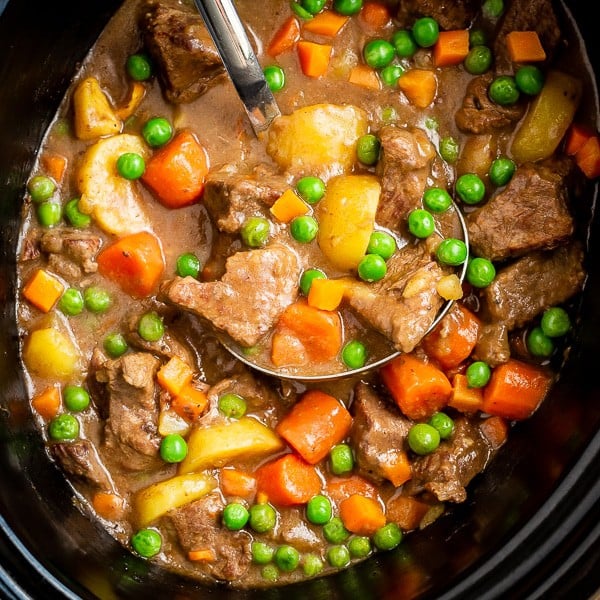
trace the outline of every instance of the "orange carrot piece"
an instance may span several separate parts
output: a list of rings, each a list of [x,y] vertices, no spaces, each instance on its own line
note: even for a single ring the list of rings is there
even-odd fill
[[[55,153],[44,154],[41,159],[41,164],[44,172],[58,184],[62,182],[67,166],[67,159],[65,156]]]
[[[511,31],[506,36],[506,45],[511,60],[518,63],[527,62],[537,62],[546,60],[546,54],[536,31]]]
[[[329,311],[333,311],[337,309],[342,301],[345,293],[348,288],[348,283],[346,279],[317,279],[313,280],[307,297],[308,305],[318,309]]]
[[[499,448],[506,440],[508,436],[509,428],[508,423],[502,417],[496,416],[490,416],[481,423],[480,429],[491,445],[495,449]]]
[[[125,120],[132,116],[145,96],[146,92],[146,88],[144,84],[135,80],[131,85],[129,95],[124,105],[121,106],[114,111],[118,118]]]
[[[180,391],[171,401],[170,407],[174,411],[182,418],[190,422],[196,421],[205,411],[208,404],[208,399],[206,394],[189,383],[180,390]]]
[[[193,134],[187,130],[182,130],[170,142],[156,152],[146,164],[146,168],[141,180],[157,195],[160,202],[168,208],[181,208],[197,202],[203,193],[205,180],[209,167],[208,157],[206,151]]]
[[[575,160],[578,166],[587,178],[592,179],[600,176],[600,139],[596,136],[592,136],[585,142],[575,155]]]
[[[502,417],[511,420],[520,420],[531,416],[546,396],[552,382],[552,376],[543,368],[514,359],[510,359],[507,363],[495,367],[489,382],[484,389],[482,411],[489,414]]]
[[[352,417],[343,404],[334,397],[318,390],[309,390],[303,394],[301,398],[283,418],[276,427],[276,431],[308,464],[315,464],[327,456],[332,447],[343,440],[348,435],[352,422]]]
[[[443,31],[439,33],[438,40],[434,46],[433,51],[433,58],[435,66],[442,67],[457,65],[463,62],[469,52],[469,31],[466,29],[457,30]]]
[[[451,397],[447,404],[463,413],[473,413],[482,409],[483,399],[483,392],[481,388],[473,388],[469,387],[466,376],[460,373],[456,373],[453,378],[452,381],[453,387]]]
[[[418,108],[425,108],[429,106],[435,98],[437,90],[437,78],[433,71],[421,69],[411,69],[403,74],[398,80],[398,86],[405,95],[409,102]]]
[[[43,312],[48,313],[59,299],[65,288],[59,279],[44,269],[37,269],[23,288],[23,295],[29,302]]]
[[[161,247],[157,238],[148,232],[140,232],[123,237],[100,252],[97,257],[98,269],[103,276],[115,282],[129,295],[140,298],[148,296],[156,287],[165,269],[165,263]]]
[[[446,406],[452,392],[452,386],[444,373],[432,364],[423,361],[410,354],[402,354],[382,368],[380,372],[384,383],[402,412],[408,417],[415,420],[424,419]]]
[[[174,395],[179,394],[184,386],[190,383],[193,377],[194,373],[191,367],[177,356],[174,356],[158,370],[156,377],[159,384],[170,393]]]
[[[429,509],[429,505],[412,497],[406,496],[396,496],[387,503],[386,509],[386,513],[388,521],[395,522],[403,531],[410,531],[418,528],[421,521]]]
[[[574,155],[579,151],[586,141],[594,135],[594,132],[588,127],[577,123],[571,125],[567,134],[565,146],[565,153],[568,155]]]
[[[346,529],[351,532],[360,535],[369,536],[375,533],[375,531],[386,524],[386,517],[380,504],[376,501],[368,497],[357,494],[355,494],[341,502],[339,507],[340,517]]]
[[[256,472],[258,493],[264,493],[269,502],[281,506],[290,506],[305,503],[321,491],[321,481],[314,466],[310,465],[297,455],[293,454],[287,454],[282,457],[260,467]]]
[[[383,464],[381,465],[381,469],[385,477],[396,487],[398,487],[407,481],[412,478],[412,471],[410,462],[407,455],[404,451],[398,451],[393,453],[389,463]]]
[[[376,71],[367,65],[360,64],[352,68],[349,75],[348,81],[353,84],[358,85],[367,89],[377,90],[381,89],[381,83]]]
[[[359,475],[350,475],[352,476],[342,478],[334,477],[327,481],[326,492],[332,501],[338,505],[344,500],[355,494],[357,494],[377,500],[379,495],[374,485]]]
[[[310,360],[306,351],[302,343],[295,334],[287,330],[279,330],[275,331],[271,339],[271,361],[278,367],[299,367],[307,364]]]
[[[271,57],[275,57],[283,53],[292,49],[294,45],[300,38],[300,26],[298,20],[291,15],[282,25],[274,35],[266,49],[266,53]]]
[[[327,71],[332,51],[332,45],[320,44],[306,40],[302,40],[297,43],[297,50],[301,68],[304,75],[315,78],[325,75]]]
[[[271,214],[281,222],[288,223],[296,217],[304,215],[310,211],[310,207],[292,190],[288,189],[276,200],[270,208]]]
[[[214,551],[208,548],[206,549],[192,550],[188,552],[188,560],[195,562],[213,562],[216,558]]]
[[[97,514],[104,519],[113,521],[117,520],[123,516],[125,506],[123,498],[114,493],[106,492],[97,492],[92,499],[92,506]]]
[[[332,37],[336,36],[349,19],[349,17],[341,15],[331,10],[324,10],[316,15],[311,19],[303,24],[303,30],[312,33],[325,36]]]
[[[253,496],[256,492],[256,478],[252,475],[238,469],[227,468],[221,470],[219,479],[221,491],[225,496],[234,497],[238,497],[247,499]]]
[[[460,304],[456,304],[453,308],[442,320],[422,341],[422,346],[429,357],[435,361],[445,370],[454,368],[467,359],[473,350],[477,342],[480,326],[480,321],[473,313]]]
[[[34,409],[44,420],[48,421],[57,416],[61,406],[61,393],[59,387],[53,386],[46,389],[32,399],[32,405]]]
[[[387,6],[379,2],[365,2],[359,14],[361,20],[371,28],[374,29],[380,29],[388,25],[391,19],[390,11]]]
[[[268,496],[267,496],[266,492],[262,491],[257,491],[255,501],[256,504],[266,504],[269,500]]]

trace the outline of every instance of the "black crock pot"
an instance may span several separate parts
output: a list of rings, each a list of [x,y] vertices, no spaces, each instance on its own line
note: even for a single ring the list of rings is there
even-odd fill
[[[589,238],[589,274],[573,339],[573,347],[558,383],[551,396],[531,420],[519,424],[493,464],[471,483],[469,500],[421,532],[413,534],[394,552],[378,556],[346,572],[298,585],[259,592],[237,592],[222,588],[207,588],[165,572],[131,555],[77,508],[68,484],[46,455],[39,435],[32,424],[18,362],[14,304],[15,286],[15,250],[25,181],[43,134],[77,66],[116,7],[119,0],[95,0],[84,3],[67,0],[0,0],[0,424],[0,595],[8,599],[95,598],[238,598],[386,599],[451,599],[592,598],[600,587],[600,379],[596,379],[600,349],[600,215],[596,215]],[[568,3],[587,43],[592,65],[600,65],[597,25],[592,4],[582,0]],[[590,108],[597,111],[598,97],[594,97]],[[597,201],[597,184],[592,201]]]

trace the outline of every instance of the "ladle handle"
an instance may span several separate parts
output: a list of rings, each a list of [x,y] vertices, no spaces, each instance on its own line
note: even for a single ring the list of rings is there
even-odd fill
[[[224,64],[243,104],[256,134],[266,130],[274,118],[281,114],[248,38],[243,25],[231,0],[194,0],[197,7],[202,16]]]

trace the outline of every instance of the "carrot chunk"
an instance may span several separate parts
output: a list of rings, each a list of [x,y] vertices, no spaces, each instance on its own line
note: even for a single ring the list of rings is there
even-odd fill
[[[103,518],[112,521],[117,520],[123,516],[125,505],[123,498],[116,494],[108,492],[97,492],[92,499],[92,505],[97,514]]]
[[[314,466],[310,465],[297,455],[293,454],[286,455],[262,466],[256,472],[258,492],[264,494],[268,501],[276,505],[289,506],[305,503],[320,492],[321,486],[321,481]]]
[[[190,422],[196,421],[204,412],[208,404],[208,399],[206,394],[189,383],[182,387],[178,394],[172,399],[170,407],[182,418]]]
[[[600,139],[596,136],[592,136],[585,142],[575,155],[575,160],[578,166],[587,178],[592,179],[600,176]]]
[[[381,83],[377,74],[376,71],[367,65],[361,65],[354,66],[350,72],[348,81],[353,84],[358,85],[367,89],[378,90],[381,88]]]
[[[203,192],[205,180],[209,167],[208,157],[205,149],[190,131],[185,130],[180,132],[168,143],[154,154],[148,162],[142,180],[158,197],[159,201],[168,208],[178,208],[190,205],[199,200]]]
[[[140,232],[123,237],[101,251],[97,256],[98,270],[103,276],[117,283],[125,292],[134,297],[146,297],[155,289],[164,271],[165,263],[161,247],[156,237],[148,232]]]
[[[410,103],[419,108],[425,108],[429,106],[435,98],[437,90],[437,78],[433,71],[421,69],[411,69],[403,74],[398,80],[398,86]]]
[[[298,20],[292,16],[287,19],[277,31],[266,48],[266,53],[273,58],[287,51],[291,50],[300,37],[300,26]]]
[[[44,420],[48,421],[57,416],[61,406],[61,393],[59,387],[53,386],[46,389],[32,399],[32,405],[34,409]]]
[[[381,506],[377,501],[365,496],[355,494],[341,502],[339,507],[341,520],[348,531],[360,535],[369,536],[373,534],[386,523],[386,517]]]
[[[590,138],[594,135],[594,132],[588,127],[578,123],[573,123],[570,127],[566,137],[565,148],[565,153],[569,155],[575,155],[588,140]]]
[[[51,154],[44,154],[41,159],[42,168],[47,175],[53,179],[58,185],[62,182],[68,162],[66,157],[60,154],[53,153]]]
[[[326,74],[328,68],[331,55],[333,49],[331,45],[321,44],[304,40],[300,40],[297,45],[297,51],[302,71],[306,76],[316,78],[320,77]]]
[[[188,560],[195,562],[213,562],[216,558],[214,551],[209,548],[205,548],[207,549],[192,550],[188,552]]]
[[[311,464],[316,464],[328,454],[332,447],[341,441],[348,435],[352,422],[352,418],[346,408],[334,397],[318,390],[308,390],[292,408],[290,412],[280,421],[276,428],[276,432],[306,461]]]
[[[546,395],[552,382],[552,377],[548,372],[540,367],[511,358],[508,362],[494,368],[489,382],[484,389],[482,411],[497,416],[512,420],[519,420],[527,418],[536,410]]]
[[[390,11],[386,5],[382,3],[373,1],[364,3],[359,15],[361,20],[372,29],[380,29],[388,25],[391,19]]]
[[[480,429],[491,445],[495,449],[499,448],[506,440],[508,436],[509,428],[508,423],[502,417],[496,416],[490,416],[481,423]]]
[[[238,469],[227,468],[220,471],[220,478],[221,490],[225,496],[245,498],[247,499],[255,494],[257,482],[254,476]]]
[[[65,288],[59,279],[44,269],[38,269],[28,281],[23,289],[23,296],[33,305],[44,313],[48,313],[59,299]]]
[[[271,214],[281,222],[288,223],[296,217],[304,215],[310,211],[310,207],[292,190],[288,189],[276,200],[270,208]]]
[[[506,45],[511,60],[518,63],[525,62],[537,62],[546,60],[546,54],[536,31],[511,31],[506,36]]]
[[[421,521],[429,509],[429,505],[412,497],[406,496],[396,496],[387,503],[386,510],[387,520],[394,522],[404,531],[410,531],[418,528]]]
[[[462,30],[457,30],[443,31],[439,33],[438,40],[434,46],[433,53],[434,64],[438,67],[446,67],[461,64],[469,52],[469,33],[467,29]]]
[[[327,481],[326,491],[331,500],[338,505],[344,500],[355,494],[357,494],[378,500],[379,496],[377,490],[374,485],[359,475],[352,475],[344,478],[333,477]]]
[[[473,413],[482,409],[483,399],[483,392],[481,388],[473,388],[469,387],[466,376],[460,373],[456,373],[452,379],[452,393],[448,405],[464,413]]]
[[[308,305],[321,310],[332,311],[336,310],[340,304],[348,287],[348,282],[344,279],[321,279],[317,278],[312,281],[307,299]]]
[[[180,393],[183,387],[191,382],[194,373],[191,367],[177,356],[174,356],[158,370],[156,377],[159,384],[171,394],[176,395]]]
[[[383,367],[380,372],[384,383],[402,412],[409,418],[417,420],[427,418],[447,404],[452,392],[452,386],[444,373],[432,364],[424,362],[413,355],[403,354],[393,360]]]
[[[389,463],[382,464],[380,467],[385,477],[396,487],[398,487],[407,481],[412,478],[412,469],[407,454],[403,451],[398,451],[392,454],[392,458]]]
[[[312,33],[325,36],[332,37],[336,36],[349,19],[348,15],[347,17],[330,10],[324,10],[313,17],[303,25],[303,30]]]

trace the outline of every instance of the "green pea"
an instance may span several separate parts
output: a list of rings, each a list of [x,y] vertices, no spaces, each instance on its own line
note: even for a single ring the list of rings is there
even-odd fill
[[[360,162],[366,165],[373,165],[378,161],[381,146],[380,141],[374,134],[366,134],[358,138],[357,145],[357,157]]]
[[[138,333],[143,340],[150,342],[155,342],[161,339],[164,334],[164,325],[161,317],[155,312],[150,312],[143,315],[138,322]]]
[[[349,537],[350,533],[345,527],[340,517],[333,517],[329,522],[324,525],[323,530],[323,535],[327,541],[333,544],[340,544],[346,540]]]
[[[334,10],[340,14],[347,16],[351,16],[358,13],[361,9],[363,4],[363,0],[333,0],[333,6]]]
[[[326,0],[301,0],[301,4],[303,8],[313,15],[315,15],[322,11],[326,4]]]
[[[485,73],[490,69],[492,62],[492,52],[490,48],[484,45],[477,46],[473,46],[469,51],[464,61],[465,70],[469,73],[475,75],[479,75]]]
[[[381,118],[384,123],[393,123],[397,121],[398,117],[398,113],[394,107],[390,106],[383,108],[381,114]]]
[[[409,58],[413,56],[417,50],[417,45],[411,32],[405,28],[394,33],[392,37],[392,43],[398,56],[404,58]]]
[[[306,507],[306,516],[308,521],[316,525],[323,525],[329,522],[332,516],[332,506],[330,501],[325,495],[317,495],[310,499]]]
[[[277,514],[274,508],[270,504],[264,503],[256,504],[251,507],[249,513],[249,524],[257,533],[265,533],[272,530],[275,527],[277,519]]]
[[[471,29],[469,32],[469,43],[470,47],[486,45],[487,43],[487,37],[485,33],[482,29]]]
[[[503,14],[504,10],[504,4],[503,0],[485,0],[482,7],[483,13],[486,17],[495,19],[499,17]]]
[[[300,18],[305,20],[309,20],[313,18],[313,14],[308,11],[302,7],[302,5],[294,0],[291,0],[290,4],[292,11]]]
[[[402,542],[402,532],[396,523],[388,523],[377,530],[373,536],[373,544],[380,550],[391,550],[397,547]]]
[[[477,288],[484,288],[491,284],[495,278],[496,274],[496,270],[492,262],[487,259],[479,257],[476,257],[469,261],[466,274],[467,280],[471,285]]]
[[[303,557],[302,566],[304,574],[308,577],[313,577],[320,573],[323,569],[323,562],[320,557],[315,554],[308,554]]]
[[[380,69],[389,65],[395,57],[395,47],[389,42],[382,39],[376,39],[368,42],[363,49],[363,57],[367,65],[375,69]]]
[[[124,178],[130,180],[135,180],[140,178],[145,172],[145,162],[142,156],[133,152],[121,154],[117,160],[116,167],[119,174]]]
[[[237,531],[242,529],[248,521],[249,517],[249,512],[241,503],[229,503],[224,507],[222,518],[223,525],[228,529],[232,531]]]
[[[302,274],[300,280],[300,288],[302,292],[305,296],[308,296],[313,280],[318,279],[325,279],[327,278],[326,274],[322,271],[318,269],[306,269]]]
[[[63,389],[63,400],[68,410],[75,412],[79,412],[87,409],[90,403],[90,397],[88,392],[81,386],[69,385]]]
[[[113,303],[110,295],[106,290],[94,285],[84,289],[83,295],[85,307],[91,312],[99,314],[107,311]]]
[[[415,237],[423,239],[429,237],[435,230],[435,220],[429,211],[422,209],[413,209],[408,216],[408,229]]]
[[[398,79],[402,76],[404,72],[403,66],[391,64],[383,68],[380,73],[380,77],[384,84],[390,87],[394,87],[397,85]]]
[[[366,254],[359,263],[357,268],[359,277],[364,281],[371,282],[378,281],[385,277],[387,270],[385,260],[380,256],[376,254]]]
[[[91,217],[79,210],[79,198],[74,198],[67,202],[64,208],[64,214],[67,220],[72,227],[83,228],[88,227],[91,222]]]
[[[162,146],[168,142],[172,138],[173,132],[172,126],[168,120],[162,117],[155,117],[148,120],[143,126],[142,131],[142,135],[148,145],[154,148]]]
[[[62,217],[62,209],[59,203],[51,201],[47,201],[39,204],[37,206],[36,212],[39,223],[44,227],[50,228],[53,227],[59,223]]]
[[[261,575],[265,580],[273,583],[277,581],[279,577],[279,572],[276,566],[272,564],[266,564],[261,571]],[[293,2],[294,5],[298,3]]]
[[[142,557],[146,558],[150,558],[156,555],[161,551],[162,543],[162,537],[155,529],[146,528],[138,531],[131,537],[131,542],[133,550]]]
[[[425,127],[429,130],[434,131],[438,131],[439,127],[439,122],[436,117],[432,117],[431,116],[426,118],[425,123]]]
[[[527,65],[518,68],[515,74],[515,79],[516,85],[520,92],[529,95],[534,96],[540,93],[544,84],[544,76],[541,70],[537,67],[533,65]]]
[[[445,238],[438,246],[436,250],[436,257],[440,263],[451,266],[458,266],[464,263],[468,255],[468,250],[464,241],[454,238]]]
[[[344,475],[350,473],[354,467],[354,458],[352,450],[350,446],[346,444],[337,444],[330,450],[330,467],[332,472],[336,475]]]
[[[150,59],[146,54],[139,53],[137,54],[133,54],[128,57],[126,61],[126,71],[131,78],[136,81],[144,81],[148,79],[152,76],[152,67]]]
[[[242,240],[246,246],[253,248],[257,248],[265,245],[269,237],[270,231],[270,225],[268,220],[262,217],[250,217],[245,221],[240,230],[240,233]]]
[[[284,88],[286,80],[284,70],[280,67],[276,65],[269,65],[263,69],[263,73],[269,87],[272,92],[276,92],[281,90]]]
[[[326,189],[325,183],[319,177],[311,176],[305,176],[297,181],[296,185],[296,189],[301,198],[308,203],[312,205],[318,203],[324,196]]]
[[[451,136],[441,138],[439,145],[439,151],[440,155],[447,163],[452,164],[456,162],[458,158],[459,154],[459,146],[457,141]]]
[[[419,423],[412,426],[408,432],[407,439],[410,449],[418,455],[427,455],[434,451],[438,448],[440,441],[440,434],[437,429],[426,423]]]
[[[422,200],[424,205],[427,210],[436,213],[442,213],[449,209],[452,205],[452,199],[449,193],[445,190],[441,188],[430,188],[424,191]]]
[[[361,342],[357,340],[352,340],[347,343],[344,346],[341,354],[342,360],[347,367],[351,369],[357,369],[362,367],[365,365],[367,358],[367,351],[365,345]]]
[[[423,17],[416,20],[412,28],[412,34],[415,41],[418,45],[424,48],[428,48],[432,46],[437,42],[439,35],[439,26],[436,20],[430,17]]]
[[[481,388],[488,384],[491,374],[491,370],[488,364],[483,361],[475,361],[469,365],[465,373],[468,386],[472,388]]]
[[[247,407],[246,401],[240,396],[234,393],[227,393],[220,396],[218,403],[218,409],[226,416],[230,418],[239,419],[246,413]]]
[[[488,174],[491,182],[498,187],[506,185],[511,179],[516,169],[516,165],[514,161],[506,157],[500,157],[492,161]]]
[[[489,87],[488,94],[491,100],[496,103],[505,106],[515,104],[521,96],[514,77],[506,75],[495,77]]]
[[[564,336],[571,328],[570,318],[566,310],[560,307],[552,307],[543,312],[540,325],[542,330],[545,335],[551,338]]]
[[[288,572],[292,572],[298,567],[300,560],[300,556],[297,550],[293,547],[289,545],[282,545],[277,548],[274,557],[274,562],[281,571]]]
[[[374,231],[370,237],[366,252],[369,254],[376,254],[380,256],[386,261],[396,252],[397,246],[395,238],[387,232],[381,231]]]
[[[262,565],[270,563],[272,560],[275,552],[274,548],[263,542],[259,541],[253,541],[251,545],[251,549],[252,559],[254,563]]]
[[[528,334],[526,338],[526,344],[528,349],[531,354],[537,357],[548,358],[554,351],[554,343],[552,338],[546,335],[540,327],[534,327]]]
[[[121,356],[126,353],[128,349],[128,345],[126,339],[122,334],[118,332],[107,335],[104,340],[103,345],[104,349],[108,355],[112,358],[117,358]]]
[[[81,313],[84,308],[84,299],[82,293],[77,288],[68,288],[62,295],[58,304],[59,309],[66,315],[71,316],[75,316]]]
[[[467,173],[462,175],[457,179],[455,187],[458,195],[463,202],[471,205],[479,203],[484,199],[486,190],[485,185],[479,176],[473,173]]]
[[[454,422],[452,418],[443,412],[436,412],[429,418],[428,424],[435,428],[438,432],[441,439],[447,439],[451,436],[454,431]]]
[[[53,418],[49,425],[48,433],[51,439],[58,441],[67,441],[76,439],[79,435],[80,428],[78,420],[74,416],[65,413]]]
[[[370,554],[372,550],[370,541],[368,537],[362,536],[354,536],[348,541],[347,546],[351,556],[357,558],[365,558]]]
[[[56,185],[52,179],[44,175],[33,176],[28,182],[27,188],[32,201],[38,203],[45,201],[51,198],[56,189]]]
[[[201,264],[199,258],[193,253],[190,252],[179,255],[176,261],[176,273],[181,277],[185,277],[189,276],[195,278],[197,278],[200,272]]]
[[[301,243],[309,243],[313,241],[317,235],[318,231],[318,224],[315,218],[309,215],[303,215],[293,219],[290,224],[290,233],[295,240]]]
[[[168,463],[178,463],[184,460],[188,452],[188,446],[184,438],[178,434],[168,434],[161,440],[160,451],[161,458]]]
[[[329,548],[327,552],[327,559],[330,565],[335,568],[342,568],[347,566],[351,562],[350,553],[347,547],[343,545],[337,545]]]

